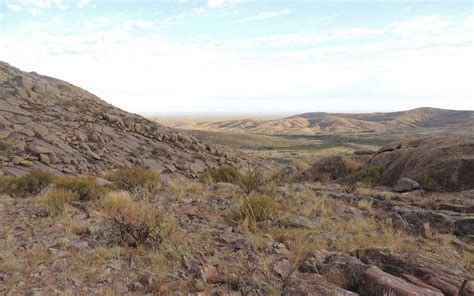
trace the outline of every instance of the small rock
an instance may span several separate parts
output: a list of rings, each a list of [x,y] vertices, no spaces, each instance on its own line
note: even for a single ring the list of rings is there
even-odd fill
[[[201,269],[201,274],[204,281],[209,284],[221,284],[225,282],[225,280],[223,276],[218,271],[216,267],[212,266],[206,266],[202,268]]]

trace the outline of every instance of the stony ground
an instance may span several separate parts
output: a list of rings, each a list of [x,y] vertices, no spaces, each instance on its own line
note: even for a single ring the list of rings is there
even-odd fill
[[[128,193],[115,191],[97,200],[68,202],[62,212],[55,213],[41,202],[42,196],[14,199],[5,195],[0,198],[0,295],[189,295],[324,295],[474,295],[474,213],[474,192],[428,194],[418,191],[403,194],[391,192],[386,188],[357,188],[349,195],[340,185],[332,184],[324,186],[319,183],[267,184],[247,197],[239,187],[228,183],[206,184],[177,177],[163,177],[158,191]],[[152,209],[166,209],[170,230],[161,242],[153,241],[138,246],[118,240],[110,215],[117,203],[112,201],[130,199],[138,209],[140,204]],[[251,197],[269,195],[276,206],[274,214],[258,221],[228,219],[235,209]]]

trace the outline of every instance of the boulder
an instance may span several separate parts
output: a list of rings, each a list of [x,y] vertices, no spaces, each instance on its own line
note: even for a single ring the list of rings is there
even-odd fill
[[[307,273],[294,272],[286,283],[285,288],[282,294],[288,296],[292,295],[311,296],[329,295],[348,296],[354,296],[359,294],[344,289],[337,286],[331,283],[323,277],[319,275]]]
[[[443,296],[444,294],[436,290],[418,286],[383,271],[376,266],[372,266],[364,272],[360,291],[362,295],[371,296],[389,295],[398,296],[410,296],[414,295],[437,296]]]
[[[370,160],[370,164],[381,167],[383,171],[381,178],[383,185],[390,186],[394,186],[401,177],[409,178],[418,181],[422,188],[432,190],[460,191],[465,190],[474,189],[474,136],[440,136],[412,141],[403,141],[383,148],[376,153]]]
[[[401,178],[396,182],[394,187],[394,191],[399,192],[405,192],[417,190],[421,188],[419,183],[409,178],[403,178],[405,177]]]

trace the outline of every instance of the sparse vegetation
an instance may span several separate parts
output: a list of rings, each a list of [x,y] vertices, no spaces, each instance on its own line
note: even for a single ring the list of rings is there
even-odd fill
[[[422,188],[426,190],[433,191],[439,189],[439,185],[437,181],[435,179],[428,175],[422,175],[424,176],[420,177],[419,182]]]
[[[375,185],[379,184],[382,173],[382,169],[380,167],[376,166],[368,166],[368,167],[361,169],[360,170],[350,174],[344,178],[342,179],[341,183],[345,184],[346,185],[353,185],[357,183],[358,182],[360,182],[367,185]]]
[[[5,193],[13,197],[23,198],[29,196],[33,196],[38,194],[50,184],[51,184],[53,180],[53,176],[51,174],[38,169],[33,169],[30,173],[21,177],[14,178],[10,178],[6,180],[5,188],[3,189]]]
[[[161,179],[159,174],[149,169],[137,167],[132,167],[126,168],[119,169],[113,172],[108,175],[108,179],[114,183],[119,189],[128,191],[133,192],[141,189],[145,189],[149,191],[155,191],[159,188],[160,180]]]
[[[95,177],[91,176],[79,177],[63,176],[61,177],[56,177],[54,180],[54,184],[57,188],[67,190],[72,192],[77,193],[80,201],[86,201],[99,199],[106,193],[106,189],[98,184]]]
[[[137,247],[147,243],[160,244],[174,232],[176,227],[176,222],[174,218],[163,210],[152,207],[147,202],[137,202],[133,201],[129,193],[124,191],[109,193],[101,202],[102,211],[107,219],[111,221],[113,230],[119,244]]]
[[[79,199],[79,193],[77,192],[60,188],[54,188],[48,192],[45,196],[41,198],[40,202],[44,205],[50,214],[51,215],[55,215],[59,214],[63,212],[66,204],[72,201]]]
[[[242,173],[239,181],[239,185],[246,194],[248,194],[253,191],[257,191],[261,186],[265,184],[266,181],[260,169],[256,166],[249,166],[243,175]]]
[[[246,229],[254,231],[257,229],[257,223],[270,219],[274,218],[278,208],[277,203],[269,196],[256,193],[251,193],[250,195],[243,197],[241,201],[229,214],[227,218],[230,223],[235,224],[240,224]]]
[[[224,182],[239,185],[242,176],[240,172],[235,168],[231,166],[223,166],[214,169],[208,170],[202,173],[200,177],[200,180],[205,183],[213,183]]]

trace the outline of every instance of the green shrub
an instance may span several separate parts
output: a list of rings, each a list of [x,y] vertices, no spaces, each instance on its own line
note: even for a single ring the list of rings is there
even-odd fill
[[[243,196],[241,203],[228,214],[227,219],[231,224],[241,224],[245,228],[252,230],[256,230],[257,222],[260,222],[271,219],[274,217],[277,211],[277,203],[270,197],[266,195],[256,194],[258,193],[253,193],[249,195],[244,197]]]
[[[383,171],[381,167],[377,166],[370,166],[357,171],[352,173],[342,179],[342,183],[346,185],[353,185],[357,183],[357,182],[361,182],[368,185],[375,185],[380,183],[380,181]]]
[[[106,192],[105,188],[97,184],[95,177],[91,176],[81,177],[64,176],[55,178],[54,183],[57,188],[67,190],[74,192],[78,194],[79,200],[83,201],[94,200],[101,198]]]
[[[47,195],[43,198],[42,198],[41,202],[47,209],[50,215],[55,215],[63,212],[66,204],[72,201],[79,199],[79,194],[70,190],[59,188],[55,188],[47,193]]]
[[[222,167],[211,169],[206,171],[201,174],[200,180],[206,183],[215,183],[222,182],[231,183],[236,185],[240,185],[240,183],[242,176],[239,171],[235,168],[231,166],[222,166]]]
[[[119,169],[109,174],[107,178],[115,184],[119,189],[124,190],[131,192],[141,189],[146,189],[152,191],[157,189],[161,178],[159,174],[149,169],[137,167],[131,167]]]
[[[51,184],[53,180],[53,176],[49,173],[43,171],[39,169],[33,169],[29,174],[19,177],[7,179],[6,184],[3,189],[5,193],[13,197],[25,198],[29,195],[37,195],[50,184]]]
[[[419,182],[422,188],[426,190],[433,191],[439,189],[439,185],[436,180],[432,177],[428,175],[422,175],[424,176],[420,177]]]
[[[0,141],[0,155],[5,155],[8,151],[10,147],[9,143],[8,143],[4,141]]]

